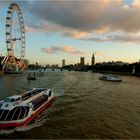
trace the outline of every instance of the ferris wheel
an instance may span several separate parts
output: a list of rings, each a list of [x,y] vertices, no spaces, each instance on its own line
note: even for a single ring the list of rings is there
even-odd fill
[[[7,53],[5,57],[2,62],[4,66],[3,69],[7,66],[5,65],[17,65],[17,59],[18,61],[18,67],[22,67],[19,65],[24,62],[23,61],[25,56],[25,31],[24,22],[23,18],[22,13],[18,4],[14,3],[11,3],[7,12],[6,23],[6,33],[5,31],[6,37]],[[16,46],[16,45],[18,41],[18,46]],[[15,52],[18,50],[18,53]],[[15,15],[16,13],[16,17],[15,19]]]

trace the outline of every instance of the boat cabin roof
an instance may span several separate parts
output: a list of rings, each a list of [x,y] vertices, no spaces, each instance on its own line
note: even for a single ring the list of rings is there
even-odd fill
[[[21,96],[22,95],[12,95],[14,96],[10,96],[6,98],[6,101],[9,102],[14,102],[20,100]]]

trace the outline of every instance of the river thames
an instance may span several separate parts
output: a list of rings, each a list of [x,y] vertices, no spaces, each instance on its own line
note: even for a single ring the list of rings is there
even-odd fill
[[[50,108],[45,109],[32,123],[24,127],[15,129],[7,130],[0,130],[0,138],[9,138],[13,139],[16,138],[20,139],[21,138],[25,139],[29,138],[32,139],[37,138],[44,139],[65,139],[69,138],[74,139],[86,139],[90,138],[91,139],[96,138],[100,139],[105,138],[116,138],[114,139],[123,138],[136,138],[140,139],[140,77],[125,76],[121,76],[122,82],[114,83],[115,82],[100,81],[99,78],[100,74],[96,73],[88,72],[64,71],[55,70],[55,71],[47,70],[44,75],[38,75],[36,81],[27,81],[26,76],[28,74],[14,75],[6,75],[0,78],[0,98],[1,100],[8,96],[16,94],[21,94],[35,87],[43,87],[50,88],[54,89],[54,94],[56,98],[53,104]]]

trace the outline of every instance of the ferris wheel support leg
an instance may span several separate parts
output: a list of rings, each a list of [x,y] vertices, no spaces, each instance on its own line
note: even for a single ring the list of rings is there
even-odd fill
[[[3,62],[2,60],[2,64],[3,66],[2,70],[3,72],[6,66],[7,60],[8,62],[8,57],[6,56],[4,60]]]
[[[5,64],[4,63],[7,59],[7,54],[2,61],[1,64]]]

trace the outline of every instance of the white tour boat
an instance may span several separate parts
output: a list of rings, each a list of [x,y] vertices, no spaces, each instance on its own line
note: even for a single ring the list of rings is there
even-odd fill
[[[104,75],[98,78],[100,79],[98,80],[102,80],[116,82],[121,82],[122,81],[118,76],[112,75]]]
[[[0,101],[0,129],[7,128],[11,128],[24,126],[30,122],[32,120],[47,107],[49,107],[53,102],[55,98],[53,94],[53,90],[52,89],[40,88],[33,88],[33,90],[27,92],[21,95],[15,95],[8,97],[7,97],[6,101]]]

